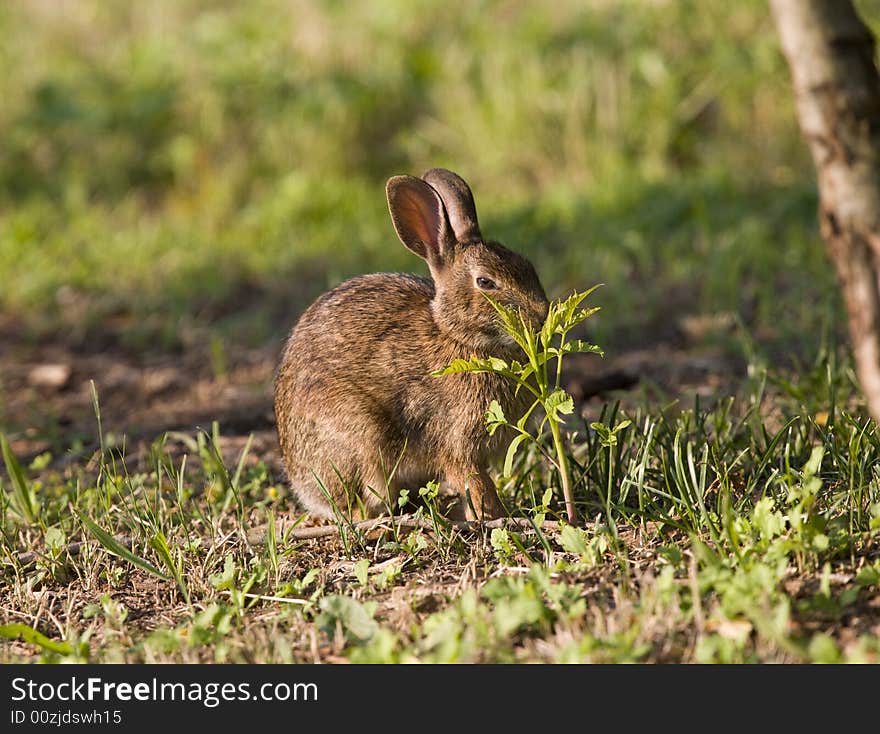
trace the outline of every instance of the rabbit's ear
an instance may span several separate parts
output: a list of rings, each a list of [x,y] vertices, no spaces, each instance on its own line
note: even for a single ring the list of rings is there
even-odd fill
[[[434,168],[426,172],[422,178],[434,188],[440,195],[452,229],[458,242],[465,244],[482,241],[482,237],[479,227],[476,210],[472,193],[467,183],[459,176],[451,171],[441,168]]]
[[[429,184],[422,180],[411,176],[394,176],[387,182],[386,193],[392,221],[399,238],[406,247],[433,265],[442,261],[449,239],[449,227],[443,205],[439,195]]]

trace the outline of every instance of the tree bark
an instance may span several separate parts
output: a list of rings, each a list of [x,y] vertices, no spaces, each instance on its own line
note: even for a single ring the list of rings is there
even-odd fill
[[[880,218],[880,79],[875,63],[875,39],[858,16],[850,0],[770,0],[783,50],[791,71],[800,127],[809,148],[818,174],[820,228],[843,291],[857,373],[872,416],[880,423]]]

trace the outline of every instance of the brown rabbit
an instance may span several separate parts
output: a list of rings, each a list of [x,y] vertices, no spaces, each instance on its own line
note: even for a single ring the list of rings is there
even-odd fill
[[[498,517],[503,511],[487,468],[510,436],[488,436],[483,417],[492,399],[497,399],[508,415],[519,416],[521,408],[511,383],[496,375],[468,373],[437,377],[430,374],[457,358],[482,357],[523,358],[519,347],[503,331],[485,294],[524,313],[535,325],[543,322],[549,305],[532,263],[496,242],[483,241],[472,196],[467,183],[449,170],[436,168],[425,173],[422,179],[399,175],[388,180],[386,191],[392,222],[403,245],[428,262],[431,279],[406,274],[382,273],[354,277],[321,296],[304,312],[289,336],[275,380],[275,407],[280,443],[288,478],[297,499],[310,512],[329,517],[333,511],[327,495],[343,513],[374,516],[395,507],[401,489],[417,490],[431,480],[444,482],[461,496],[469,519]]]

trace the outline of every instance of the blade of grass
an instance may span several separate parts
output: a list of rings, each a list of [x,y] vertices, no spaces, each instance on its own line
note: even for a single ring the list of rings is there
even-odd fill
[[[188,589],[182,576],[181,569],[173,560],[165,535],[161,532],[157,532],[149,541],[150,545],[157,553],[174,578],[186,603],[189,604],[190,600]]]
[[[173,580],[147,561],[133,553],[83,513],[77,511],[77,515],[82,523],[96,538],[107,551],[125,560],[155,576],[166,581]]]
[[[243,469],[253,441],[253,434],[249,434],[248,438],[245,445],[242,450],[241,454],[231,481],[234,487],[238,488],[240,484],[240,480]]]
[[[31,524],[37,524],[39,513],[39,506],[32,485],[27,481],[22,468],[13,452],[5,435],[0,434],[0,447],[5,465],[13,486],[13,506],[26,521]]]
[[[276,522],[274,510],[271,507],[268,511],[267,542],[267,549],[270,566],[277,583],[278,575],[278,561],[276,527]]]

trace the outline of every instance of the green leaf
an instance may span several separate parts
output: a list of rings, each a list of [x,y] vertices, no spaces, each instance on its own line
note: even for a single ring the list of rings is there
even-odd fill
[[[504,426],[508,424],[502,408],[497,400],[492,400],[488,409],[485,414],[484,418],[489,434],[493,435],[500,426]]]
[[[21,623],[12,623],[14,624],[0,625],[0,636],[9,639],[21,639],[28,643],[36,645],[42,649],[61,655],[71,655],[74,651],[72,647],[69,643],[64,641],[60,642],[52,640],[29,626]]]
[[[618,439],[617,434],[632,424],[632,420],[625,420],[618,423],[613,429],[599,422],[595,422],[591,423],[591,427],[599,434],[601,444],[605,447],[612,447],[618,443]]]
[[[658,550],[658,555],[674,566],[678,566],[682,563],[683,555],[680,549],[674,545],[669,545],[665,546],[661,546]]]
[[[472,357],[468,360],[462,359],[455,359],[448,365],[440,370],[436,370],[431,373],[432,376],[440,376],[459,373],[486,372],[490,373],[511,374],[509,366],[505,360],[495,357],[484,358]]]
[[[570,321],[575,311],[582,301],[589,295],[590,291],[586,291],[584,292],[575,292],[565,300],[559,303],[559,311],[565,321]]]
[[[584,291],[575,292],[561,304],[569,318],[583,301],[596,290],[604,284],[599,283]]]
[[[219,574],[214,574],[209,576],[209,581],[214,588],[218,590],[228,590],[234,588],[237,574],[234,560],[231,554],[227,554],[224,559],[224,570]]]
[[[44,540],[47,548],[54,553],[58,553],[64,549],[66,545],[66,535],[62,529],[57,527],[52,527],[47,529],[44,536]]]
[[[555,307],[551,307],[546,320],[540,331],[540,341],[545,350],[549,348],[552,341],[558,330],[560,321],[559,310]]]
[[[160,579],[167,581],[174,580],[164,574],[146,560],[136,555],[126,548],[87,516],[77,510],[77,515],[82,523],[97,539],[108,552],[121,558],[144,570]]]
[[[361,586],[366,586],[368,579],[368,570],[371,562],[366,558],[361,558],[354,565],[353,570],[356,577]]]
[[[842,591],[839,597],[839,604],[843,607],[849,606],[857,601],[860,594],[860,587],[848,587]]]
[[[592,307],[594,308],[585,309],[573,315],[567,319],[566,324],[567,330],[568,330],[579,324],[600,310],[600,307]]]
[[[13,486],[13,506],[16,510],[28,523],[33,524],[37,522],[39,514],[39,506],[32,485],[27,481],[22,468],[11,448],[5,435],[0,434],[0,447],[5,465]]]
[[[833,638],[824,633],[817,633],[812,638],[808,646],[808,654],[811,660],[816,663],[832,664],[840,662],[840,652]]]
[[[490,545],[503,556],[509,557],[513,551],[513,547],[510,541],[510,537],[508,531],[503,528],[495,528],[491,531],[490,538]]]
[[[857,584],[862,587],[868,587],[880,584],[880,563],[876,563],[873,565],[864,567],[860,569],[856,577]]]
[[[190,600],[189,593],[181,573],[181,570],[173,560],[171,554],[166,538],[162,532],[157,532],[149,541],[150,546],[157,552],[165,565],[172,574],[185,601],[189,604]]]
[[[168,546],[167,541],[163,533],[157,532],[149,541],[149,545],[156,551],[165,565],[172,573],[176,574],[177,570],[176,566],[171,556],[170,550]]]
[[[520,313],[513,309],[507,307],[496,301],[486,294],[483,294],[498,314],[502,327],[507,334],[527,353],[529,352],[528,345],[528,334],[529,328],[521,317]]]
[[[574,409],[574,405],[572,397],[561,388],[552,392],[547,398],[544,404],[546,412],[556,420],[557,414],[567,415],[572,413]]]
[[[605,440],[611,435],[611,431],[607,426],[600,422],[591,422],[590,427],[596,431],[600,435],[600,439]]]
[[[824,448],[822,445],[818,445],[812,448],[810,457],[803,469],[804,474],[808,477],[812,477],[816,475],[820,472],[824,454]]]
[[[374,635],[379,628],[378,623],[373,618],[374,611],[372,611],[351,597],[340,595],[333,595],[322,598],[320,602],[321,613],[318,617],[317,622],[318,626],[332,636],[335,632],[336,622],[340,623],[344,631],[361,641],[367,641]],[[375,609],[374,603],[371,607]]]
[[[495,300],[486,294],[484,294],[487,299],[496,311],[507,330],[516,333],[520,332],[520,326],[519,313],[514,309],[508,307]]]
[[[563,351],[567,353],[593,353],[598,354],[604,357],[604,351],[598,346],[582,340],[575,340],[566,343]]]
[[[430,372],[431,376],[442,376],[451,374],[471,372],[475,371],[469,361],[460,358],[452,361],[450,364],[443,368]]]
[[[402,489],[398,495],[397,504],[400,509],[404,508],[409,501],[409,489]]]
[[[758,529],[761,534],[762,539],[768,542],[780,534],[785,530],[785,520],[782,514],[774,510],[774,503],[771,497],[763,497],[755,503],[752,513],[752,523]]]
[[[300,582],[300,583],[303,588],[307,587],[313,583],[320,575],[322,569],[316,568],[312,568],[304,575]]]
[[[430,480],[425,486],[419,489],[419,496],[424,498],[430,502],[436,499],[439,493],[440,485],[435,480]]]
[[[560,546],[567,552],[576,554],[580,556],[586,555],[589,551],[589,542],[584,530],[571,525],[566,524],[560,532],[559,539]]]
[[[522,442],[531,437],[525,433],[521,433],[514,437],[509,444],[505,458],[503,470],[503,477],[510,477],[512,472],[512,465],[518,448]]]

